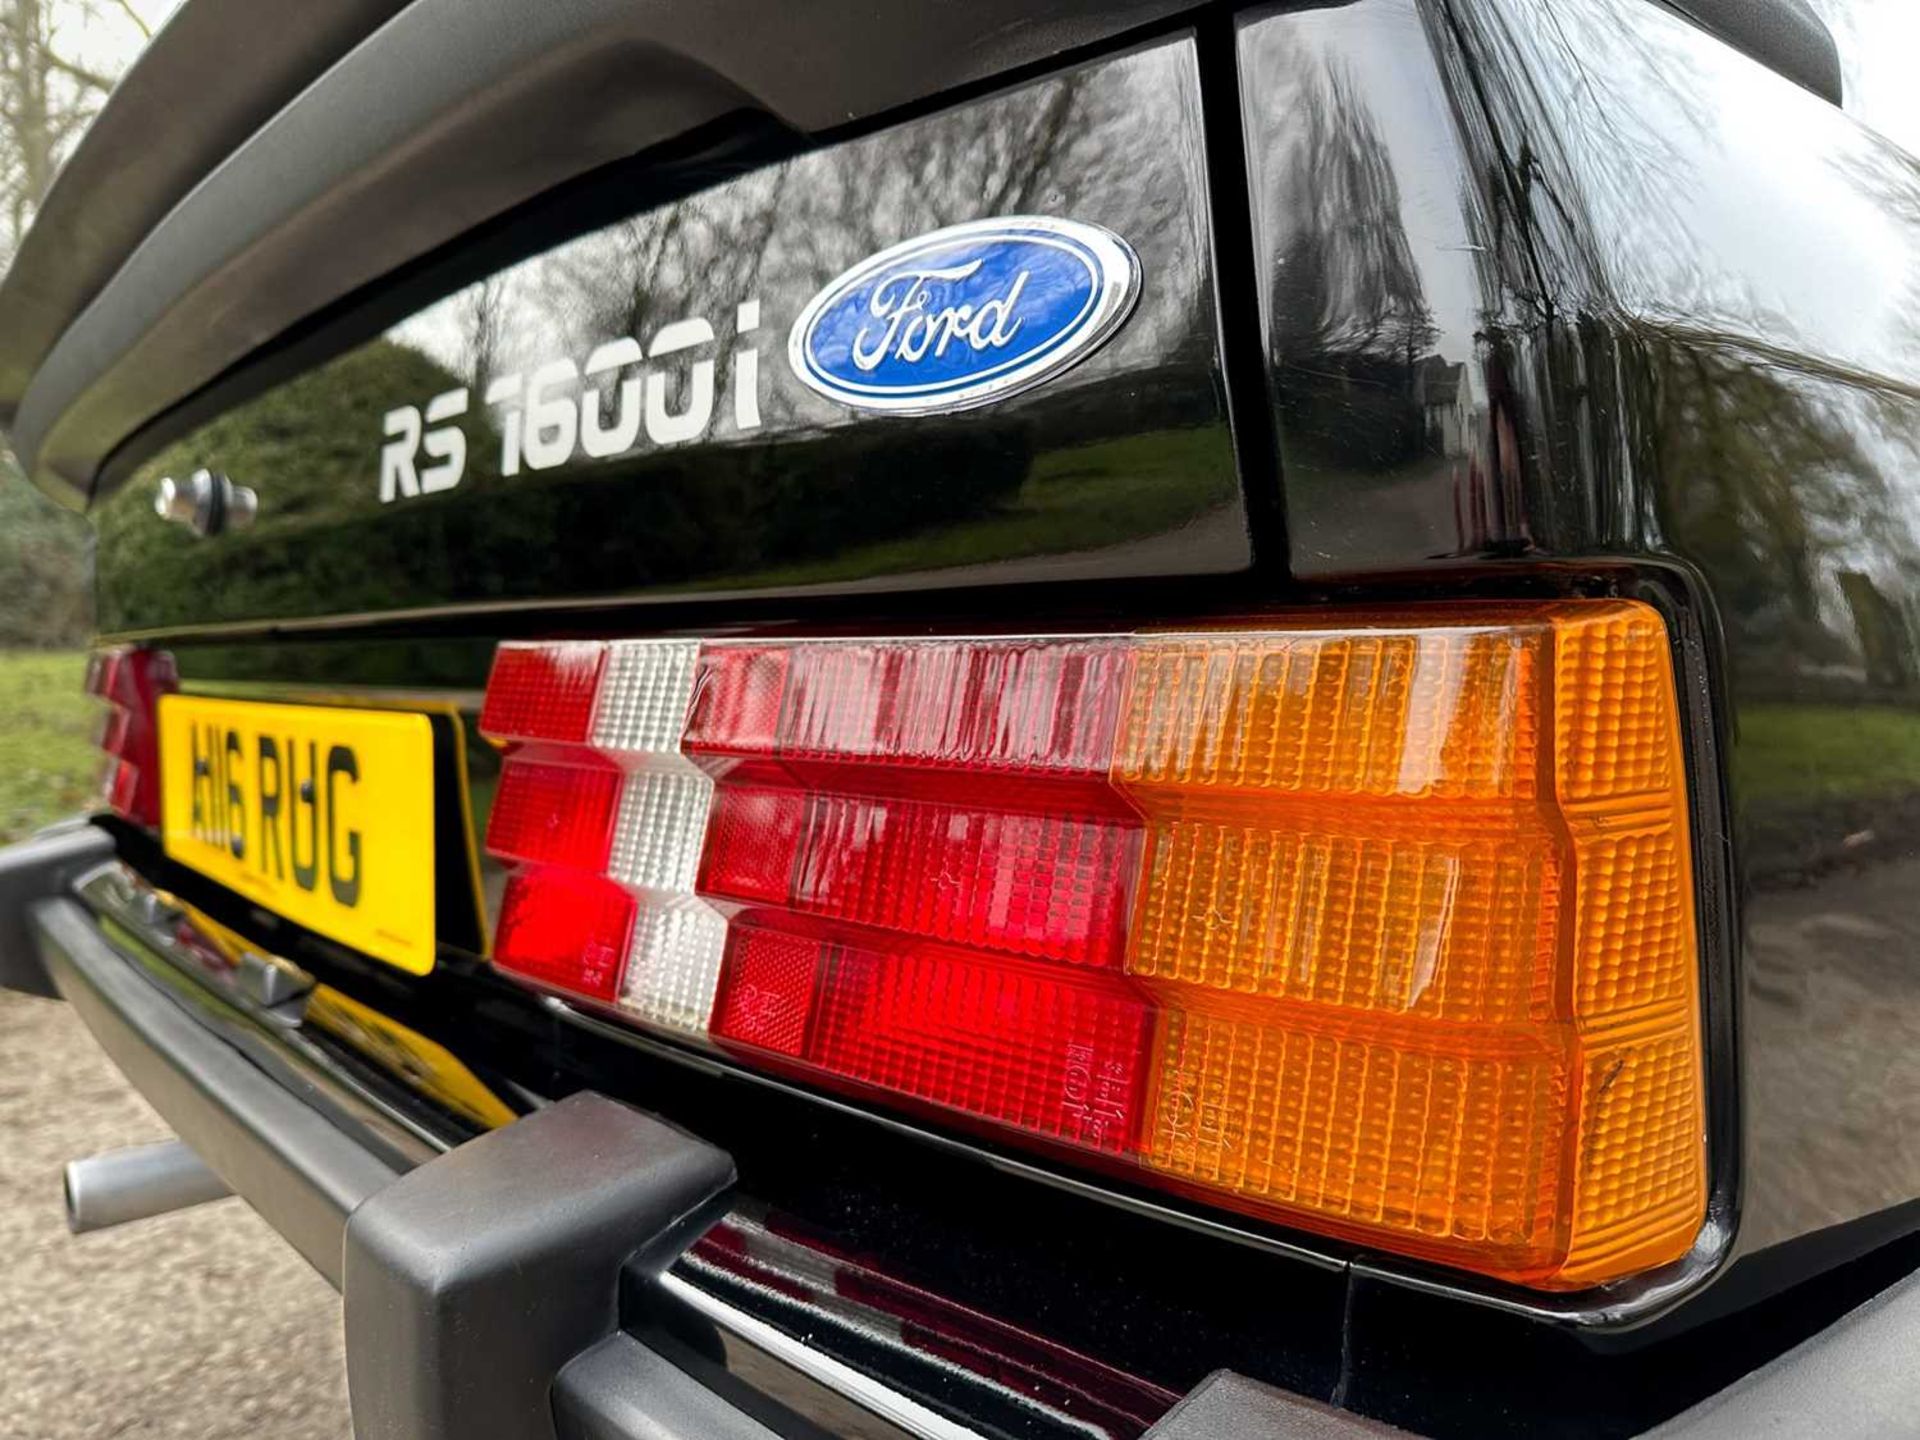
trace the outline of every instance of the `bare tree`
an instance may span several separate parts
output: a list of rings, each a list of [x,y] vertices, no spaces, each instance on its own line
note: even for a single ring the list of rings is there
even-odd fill
[[[4,271],[67,154],[107,98],[120,68],[86,60],[69,42],[71,22],[99,19],[118,28],[125,39],[150,40],[150,28],[131,0],[0,0],[0,271]],[[0,623],[0,644],[69,645],[80,643],[90,628],[92,555],[89,528],[83,520],[54,506],[27,486],[9,449],[0,441],[0,591],[13,624]]]
[[[0,206],[5,226],[0,231],[0,267],[9,259],[52,183],[61,161],[103,104],[117,77],[68,54],[58,42],[62,19],[87,19],[110,13],[116,24],[131,25],[143,40],[151,37],[148,25],[127,0],[0,0]]]

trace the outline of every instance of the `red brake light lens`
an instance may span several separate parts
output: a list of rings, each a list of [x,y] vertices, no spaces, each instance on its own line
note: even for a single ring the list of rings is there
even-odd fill
[[[621,778],[617,768],[589,754],[569,760],[549,762],[530,755],[503,769],[489,819],[487,846],[492,855],[515,862],[552,864],[596,874],[605,870],[611,846]]]
[[[817,792],[727,780],[717,785],[701,893],[716,901],[777,904],[799,915],[831,918],[885,932],[1071,963],[1116,968],[1120,964],[1127,901],[1137,860],[1139,823],[1134,817],[1053,815],[1040,811],[1044,797],[1021,796],[1028,809],[987,809],[982,802]],[[839,783],[858,784],[863,777],[853,774]]]
[[[497,652],[482,711],[481,728],[487,735],[517,739],[541,739],[574,744],[587,738],[606,648],[597,644],[558,644],[541,646],[502,646]]]
[[[743,919],[733,927],[711,1024],[714,1038],[774,1062],[798,1059],[845,1080],[1096,1150],[1127,1151],[1138,1137],[1144,1047],[1152,1016],[1144,999],[1121,982],[1037,966],[998,964],[937,946],[866,948],[828,934],[799,933]]]
[[[510,875],[503,894],[496,946],[500,954],[512,957],[515,972],[597,1000],[612,1001],[620,990],[633,928],[635,902],[619,887],[603,878],[560,867],[535,867]]]
[[[135,824],[156,829],[160,822],[160,779],[157,707],[159,696],[179,690],[174,658],[165,651],[128,647],[95,652],[90,658],[84,688],[107,706],[98,745],[109,759],[102,783],[102,796],[115,813]]]

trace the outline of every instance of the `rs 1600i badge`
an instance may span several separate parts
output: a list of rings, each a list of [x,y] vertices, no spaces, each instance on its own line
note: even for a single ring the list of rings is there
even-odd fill
[[[1050,218],[1018,216],[964,223],[914,238],[864,260],[819,292],[797,318],[789,337],[789,364],[800,381],[831,399],[862,410],[924,415],[982,405],[1031,388],[1088,356],[1118,329],[1132,308],[1139,289],[1139,261],[1124,239],[1098,226]]]

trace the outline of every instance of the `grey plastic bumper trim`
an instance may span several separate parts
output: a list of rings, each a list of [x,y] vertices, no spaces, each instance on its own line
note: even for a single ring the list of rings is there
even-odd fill
[[[595,1094],[581,1093],[405,1172],[394,1170],[206,1025],[109,939],[85,905],[64,896],[32,903],[25,916],[54,982],[110,1057],[191,1148],[344,1294],[357,1435],[418,1440],[479,1434],[620,1440],[767,1440],[764,1428],[616,1329],[620,1273],[636,1256],[662,1265],[709,1223],[734,1171],[727,1155],[646,1115]]]
[[[621,1268],[662,1266],[717,1219],[735,1175],[731,1158],[716,1147],[605,1096],[583,1091],[466,1143],[415,1169],[366,1201],[347,1221],[343,1288],[349,1391],[357,1440],[461,1440],[482,1435],[543,1436],[552,1434],[551,1386],[572,1359],[618,1331]]]
[[[45,968],[28,917],[30,907],[38,901],[64,894],[75,878],[111,859],[115,849],[110,835],[85,820],[76,820],[0,849],[0,989],[52,998],[58,996]]]
[[[30,903],[25,918],[51,979],[110,1056],[185,1141],[338,1288],[344,1283],[343,1238],[357,1209],[363,1283],[357,1308],[349,1290],[350,1345],[377,1356],[437,1345],[449,1376],[467,1376],[472,1359],[451,1337],[478,1314],[460,1297],[472,1294],[521,1316],[562,1289],[583,1301],[566,1307],[547,1356],[560,1435],[576,1440],[701,1436],[762,1440],[763,1429],[686,1374],[612,1327],[615,1274],[636,1249],[653,1269],[697,1231],[732,1172],[724,1154],[598,1095],[578,1096],[406,1172],[405,1178],[201,1021],[109,940],[80,901],[57,897]],[[1869,1439],[1910,1435],[1920,1406],[1920,1273],[1905,1278],[1798,1347],[1649,1433],[1663,1440],[1744,1440],[1751,1435],[1838,1432]],[[1223,1371],[1211,1376],[1149,1432],[1153,1440],[1303,1437],[1307,1440],[1359,1440],[1405,1433]],[[656,1283],[673,1299],[906,1432],[933,1440],[961,1440],[972,1432],[668,1273]],[[389,1323],[354,1336],[353,1315],[369,1304]],[[566,1225],[563,1249],[587,1265],[547,1264]],[[425,1372],[411,1361],[387,1368],[402,1379]],[[566,1196],[554,1176],[590,1182]]]
[[[1230,1371],[1215,1371],[1147,1432],[1143,1440],[1382,1440],[1409,1436],[1409,1432],[1265,1385]]]
[[[1748,1440],[1757,1436],[1845,1435],[1850,1440],[1891,1440],[1914,1435],[1920,1410],[1920,1272],[1904,1278],[1798,1346],[1649,1433],[1660,1440]]]

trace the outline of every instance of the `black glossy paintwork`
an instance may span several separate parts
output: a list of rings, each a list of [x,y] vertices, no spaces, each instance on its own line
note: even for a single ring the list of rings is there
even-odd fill
[[[506,268],[396,323],[378,337],[210,422],[149,460],[100,507],[99,620],[105,630],[585,597],[648,596],[679,589],[796,589],[1000,578],[1217,572],[1244,568],[1248,554],[1222,390],[1194,49],[1177,39],[771,166],[586,234]],[[788,329],[808,299],[847,267],[894,243],[964,219],[1033,212],[1105,225],[1139,252],[1143,295],[1121,332],[1084,363],[1014,400],[954,416],[914,419],[861,415],[805,389],[786,363]],[[577,377],[533,385],[540,366],[587,359],[622,336],[651,351],[668,325],[705,321],[713,338],[600,379],[602,425],[617,426],[628,381],[636,420],[658,387],[661,406],[621,454],[588,458]],[[382,472],[382,448],[402,425],[391,412],[461,392],[464,459],[448,488],[414,495]],[[258,491],[260,517],[249,532],[199,539],[149,513],[158,478],[206,465]],[[522,376],[527,402],[484,399],[507,376]],[[423,491],[455,436],[415,460]],[[685,438],[669,422],[684,413],[711,417]]]
[[[1920,1096],[1920,711],[1919,575],[1920,175],[1912,158],[1838,111],[1662,9],[1639,0],[1366,0],[1245,23],[1241,37],[1262,302],[1295,575],[1340,583],[1441,574],[1472,561],[1479,576],[1617,556],[1662,567],[1702,622],[1706,651],[1703,769],[1702,906],[1735,917],[1731,945],[1706,947],[1711,989],[1737,1008],[1740,1052],[1716,1066],[1716,1103],[1745,1111],[1738,1156],[1717,1155],[1749,1273],[1778,1241],[1911,1202],[1920,1192],[1912,1119]],[[1785,1273],[1831,1261],[1834,1252],[1802,1246],[1779,1253]],[[1733,821],[1726,851],[1712,805],[1723,781]]]
[[[1625,589],[1661,604],[1682,643],[1708,985],[1719,1218],[1736,1227],[1724,1274],[1631,1355],[1598,1354],[1567,1335],[1362,1276],[1346,1287],[1319,1271],[1182,1235],[1126,1269],[1167,1309],[1145,1318],[1090,1255],[1155,1235],[1150,1224],[876,1134],[783,1097],[764,1115],[742,1107],[740,1082],[694,1083],[610,1040],[547,1025],[516,992],[451,964],[423,993],[377,971],[361,978],[422,1026],[555,1090],[593,1084],[656,1108],[734,1151],[750,1188],[908,1272],[1174,1387],[1221,1363],[1402,1422],[1453,1433],[1626,1432],[1689,1403],[1865,1294],[1909,1253],[1839,1271],[1840,1259],[1911,1225],[1920,1183],[1920,678],[1920,484],[1920,169],[1845,115],[1644,0],[1357,0],[1247,13],[1202,33],[1201,74],[1241,82],[1253,273],[1218,276],[1232,391],[1242,442],[1256,432],[1248,406],[1270,405],[1285,514],[1248,495],[1258,553],[1288,562],[1227,580],[1198,574],[1242,564],[1241,503],[1205,512],[1231,518],[1232,545],[1212,544],[1210,525],[1101,554],[1018,562],[1004,517],[947,519],[888,546],[813,540],[819,565],[858,563],[897,594],[864,595],[826,574],[739,570],[777,588],[811,578],[840,598],[701,595],[662,580],[655,608],[470,611],[325,637],[180,644],[187,682],[245,681],[291,697],[351,693],[356,685],[475,690],[499,634],[710,631],[748,622],[862,626],[1136,622],[1315,599]],[[142,629],[238,615],[369,608],[262,565],[246,586],[286,586],[277,602],[166,610],[167,572],[218,595],[218,564],[130,560],[106,542],[108,623]],[[1114,418],[1125,333],[1108,355],[980,425],[1063,436],[1084,418],[1153,431],[1159,420]],[[808,436],[806,445],[891,446],[879,474],[920,484],[930,453],[969,430],[912,422]],[[960,536],[995,536],[991,565],[938,577],[970,588],[924,594]],[[1217,178],[1240,147],[1213,104],[1214,229],[1245,223]],[[564,509],[539,510],[540,521],[632,556],[646,547]],[[1185,43],[1132,60],[1192,96]],[[1228,463],[1217,398],[1187,440]],[[587,569],[547,557],[553,595],[591,594]],[[1186,203],[1200,203],[1199,144],[1181,143]],[[529,486],[554,495],[603,483],[583,472]],[[1211,328],[1189,372],[1219,379]],[[220,550],[167,534],[172,559]],[[1194,573],[1154,589],[1112,575]],[[1082,581],[1040,588],[998,584],[1037,576]],[[1762,1298],[1817,1269],[1821,1285]],[[504,585],[486,565],[462,583]]]
[[[1904,904],[1920,770],[1899,742],[1916,743],[1905,480],[1912,404],[1901,389],[1898,305],[1866,305],[1855,274],[1823,290],[1810,230],[1854,271],[1904,258],[1908,223],[1881,202],[1912,163],[1822,103],[1641,0],[1580,0],[1548,28],[1523,0],[1435,6],[1405,0],[1246,14],[1229,35],[1241,70],[1256,293],[1274,394],[1292,571],[1210,602],[1204,585],[1163,592],[1093,583],[1045,593],[1049,624],[1143,621],[1340,588],[1506,593],[1632,585],[1662,603],[1685,639],[1715,1050],[1716,1161],[1742,1252],[1898,1205],[1920,1193],[1920,1158],[1888,1142],[1916,1081],[1905,1043],[1855,1043],[1861,1027],[1898,1030],[1920,935]],[[681,601],[654,612],[512,610],[417,621],[418,637],[180,645],[188,682],[247,681],[287,695],[325,695],[360,685],[477,691],[497,634],[693,628],[798,617],[797,601]],[[921,613],[933,624],[1031,622],[1034,599],[990,584],[948,598],[844,599],[814,622],[859,625]],[[1767,166],[1739,116],[1772,105],[1828,158]],[[1192,53],[1184,41],[1127,59],[1190,98]],[[1820,173],[1841,215],[1800,213],[1792,186]],[[269,577],[309,609],[346,609],[293,573]],[[1097,390],[1097,364],[1120,363],[1123,344],[1057,384]],[[908,450],[942,428],[917,421],[886,424]],[[1592,112],[1552,98],[1584,86],[1616,103]],[[1628,140],[1646,152],[1630,163],[1606,148]]]

